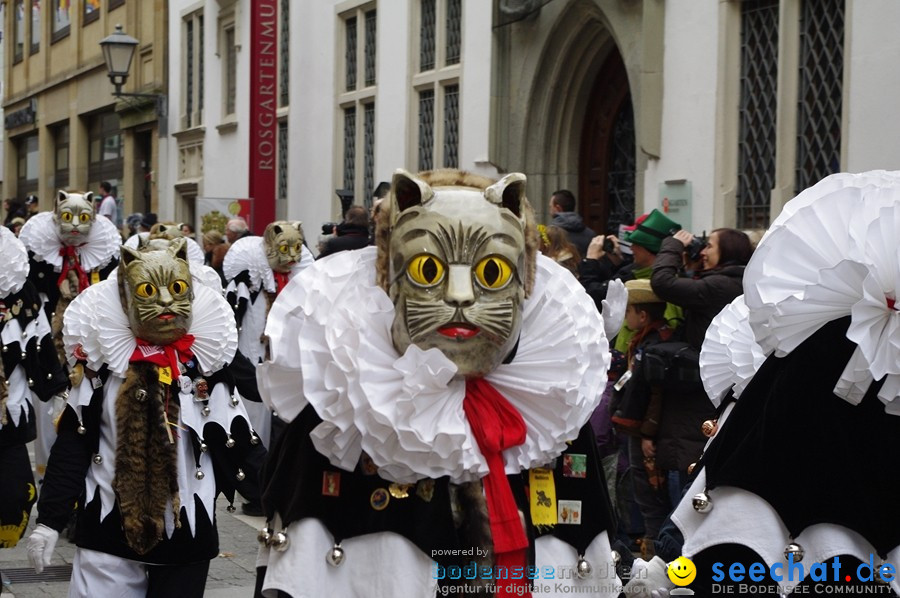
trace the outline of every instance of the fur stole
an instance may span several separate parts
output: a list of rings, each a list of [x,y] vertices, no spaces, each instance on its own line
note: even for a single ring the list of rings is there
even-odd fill
[[[454,521],[457,527],[461,546],[481,548],[475,557],[465,559],[475,562],[480,571],[491,568],[494,560],[493,543],[488,510],[481,480],[451,486],[451,500],[454,505]],[[489,596],[494,582],[490,579],[482,579],[480,575],[475,575],[476,579],[466,581],[466,594]],[[452,584],[458,585],[459,581],[453,581]]]
[[[163,539],[165,531],[165,512],[167,503],[171,498],[176,528],[180,526],[180,501],[177,476],[177,445],[169,440],[166,419],[170,422],[179,422],[179,406],[177,393],[171,393],[168,387],[159,382],[157,365],[138,362],[129,365],[115,404],[117,432],[118,437],[113,488],[117,497],[127,543],[137,554],[145,554],[151,550]]]

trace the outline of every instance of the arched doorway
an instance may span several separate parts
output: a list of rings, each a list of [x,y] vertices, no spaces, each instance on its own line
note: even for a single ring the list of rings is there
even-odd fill
[[[581,214],[586,224],[596,232],[603,233],[622,223],[629,224],[633,222],[635,207],[635,182],[636,160],[634,114],[625,66],[618,50],[613,48],[606,59],[595,80],[588,102],[582,132],[579,161],[579,195]]]

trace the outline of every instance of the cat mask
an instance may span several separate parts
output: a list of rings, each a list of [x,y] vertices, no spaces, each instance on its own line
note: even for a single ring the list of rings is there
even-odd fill
[[[277,221],[269,224],[266,228],[263,235],[264,247],[268,263],[271,269],[276,272],[285,273],[290,272],[292,268],[301,258],[301,254],[304,238],[302,228],[302,222],[296,221]]]
[[[190,328],[192,312],[192,301],[191,274],[187,259],[187,245],[185,239],[176,239],[165,249],[139,252],[125,246],[121,247],[121,264],[118,270],[120,297],[132,331],[136,337],[155,345],[167,345],[181,338]]]
[[[69,193],[60,189],[57,198],[53,218],[58,230],[58,235],[63,245],[78,246],[87,242],[88,235],[94,222],[93,195],[90,191],[83,194],[79,193]]]
[[[422,349],[438,348],[457,365],[459,374],[468,377],[482,376],[493,370],[513,351],[520,333],[522,304],[533,283],[537,237],[531,208],[525,196],[525,175],[517,173],[508,175],[498,182],[458,171],[437,171],[415,175],[399,169],[393,177],[389,211],[380,221],[389,225],[389,234],[379,234],[380,270],[387,270],[386,280],[379,276],[395,306],[395,314],[391,330],[394,347],[402,355],[411,343]]]

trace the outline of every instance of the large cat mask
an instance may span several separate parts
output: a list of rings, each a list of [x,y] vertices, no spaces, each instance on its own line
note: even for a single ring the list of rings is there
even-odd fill
[[[136,337],[155,345],[167,345],[181,338],[190,329],[192,300],[191,275],[187,259],[187,245],[185,239],[175,239],[167,249],[140,252],[125,246],[121,247],[121,264],[118,271],[121,300],[132,331]]]
[[[522,304],[533,283],[537,240],[531,208],[525,196],[525,176],[516,172],[497,182],[457,171],[437,171],[417,176],[398,169],[393,178],[389,209],[379,224],[389,226],[389,232],[379,234],[380,265],[387,275],[379,277],[396,307],[391,331],[394,346],[402,355],[411,343],[423,349],[438,348],[457,365],[459,373],[467,377],[482,376],[497,367],[514,349],[520,332]]]
[[[59,190],[53,216],[54,222],[57,226],[59,238],[64,245],[77,246],[87,242],[88,235],[94,222],[93,195],[90,191],[83,194],[77,193],[69,193]]]
[[[277,221],[269,224],[266,228],[263,235],[264,246],[268,264],[273,271],[284,273],[290,272],[292,268],[301,258],[302,247],[304,239],[301,221]]]

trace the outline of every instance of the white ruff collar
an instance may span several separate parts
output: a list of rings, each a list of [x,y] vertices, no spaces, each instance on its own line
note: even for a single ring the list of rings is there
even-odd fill
[[[23,288],[29,272],[29,265],[27,252],[22,242],[6,227],[0,227],[0,262],[3,266],[0,270],[0,299],[12,294],[17,293]]]
[[[116,226],[105,216],[96,215],[85,243],[76,249],[81,267],[87,271],[107,265],[111,259],[119,254],[122,241]],[[53,212],[41,212],[29,219],[21,229],[19,238],[28,250],[33,252],[38,260],[52,264],[56,270],[62,267],[62,258],[59,253],[63,245],[59,238],[57,225],[53,222]]]
[[[250,291],[255,292],[263,288],[268,292],[275,292],[277,288],[272,270],[265,253],[264,241],[262,237],[253,236],[239,239],[228,249],[223,262],[223,271],[226,281],[231,281],[243,271],[248,271],[250,276]],[[303,245],[300,261],[296,262],[289,273],[289,279],[293,278],[297,273],[311,265],[314,259],[310,251]]]
[[[108,364],[110,371],[118,375],[124,375],[128,367],[130,358],[137,344],[121,305],[117,280],[111,278],[89,287],[77,296],[68,307],[64,316],[63,339],[66,353],[70,361],[74,361],[73,354],[79,344],[87,357],[87,366],[98,371],[103,364]],[[232,361],[237,348],[237,332],[233,312],[225,299],[214,291],[202,285],[194,285],[194,298],[192,306],[192,322],[188,333],[196,337],[191,348],[202,372],[215,372]]]
[[[271,339],[272,359],[257,368],[260,394],[285,419],[294,419],[309,402],[324,421],[311,433],[316,449],[338,467],[353,471],[363,449],[371,456],[383,477],[404,483],[447,475],[456,483],[480,479],[489,472],[463,411],[465,384],[455,365],[437,349],[422,350],[412,344],[402,357],[393,348],[390,331],[395,309],[385,292],[374,284],[375,248],[338,253],[316,263],[295,279],[273,304],[265,332]],[[527,428],[525,444],[504,451],[507,473],[546,464],[565,450],[566,442],[574,439],[595,408],[607,378],[609,353],[601,316],[574,276],[551,260],[539,255],[534,291],[524,304],[522,331],[513,363],[499,366],[485,378],[521,413]]]

